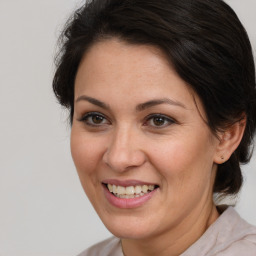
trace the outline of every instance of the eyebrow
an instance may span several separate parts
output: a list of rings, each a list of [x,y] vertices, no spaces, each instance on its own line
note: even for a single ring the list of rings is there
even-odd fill
[[[90,102],[90,103],[98,106],[104,109],[109,110],[110,108],[110,106],[101,101],[94,98],[83,95],[81,96],[76,99],[76,103],[80,101],[86,101]]]
[[[145,102],[137,105],[136,107],[136,111],[142,111],[148,108],[163,104],[167,104],[177,106],[186,109],[186,106],[180,102],[172,100],[168,98],[164,98],[160,99],[156,99]],[[92,104],[100,107],[107,110],[110,110],[110,106],[107,104],[101,101],[91,97],[84,95],[82,95],[77,98],[75,102],[83,101],[87,101]]]
[[[185,109],[186,109],[185,105],[180,102],[172,100],[168,98],[162,98],[164,99],[159,99],[151,100],[141,104],[137,105],[136,108],[137,111],[142,111],[148,108],[158,105],[163,104],[167,104],[176,106],[181,107]]]

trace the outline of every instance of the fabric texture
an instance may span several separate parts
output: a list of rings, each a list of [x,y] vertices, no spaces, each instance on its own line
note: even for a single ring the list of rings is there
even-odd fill
[[[239,216],[237,212],[232,207],[228,207],[220,216],[206,231],[200,238],[183,253],[179,256],[256,256],[256,227],[249,224]],[[120,238],[112,237],[95,245],[78,255],[79,256],[123,256]]]

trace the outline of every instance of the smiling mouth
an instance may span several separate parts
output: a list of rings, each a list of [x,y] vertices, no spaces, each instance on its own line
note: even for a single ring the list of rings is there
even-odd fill
[[[140,197],[152,192],[154,190],[159,187],[156,185],[144,185],[128,186],[126,187],[117,185],[109,184],[103,184],[106,186],[110,193],[119,198],[129,199],[134,198]]]

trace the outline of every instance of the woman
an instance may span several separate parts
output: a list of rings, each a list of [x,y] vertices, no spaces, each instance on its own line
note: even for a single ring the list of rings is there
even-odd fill
[[[169,255],[197,256],[202,255],[256,255],[256,229],[240,218],[232,207],[216,206],[213,200],[213,193],[223,196],[237,194],[242,184],[240,164],[250,160],[252,140],[255,132],[256,108],[255,71],[251,47],[246,32],[232,9],[220,0],[122,0],[93,0],[82,7],[68,23],[63,35],[63,45],[53,83],[54,91],[60,103],[70,110],[71,132],[71,152],[82,185],[88,197],[104,224],[115,236],[86,250],[80,255]]]

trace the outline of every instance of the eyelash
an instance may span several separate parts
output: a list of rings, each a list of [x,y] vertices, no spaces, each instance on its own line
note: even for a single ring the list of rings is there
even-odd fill
[[[176,123],[176,121],[174,119],[162,114],[161,114],[153,113],[155,114],[151,114],[146,117],[143,122],[143,126],[149,126],[158,129],[164,128],[172,124]],[[90,112],[86,114],[81,118],[80,117],[79,121],[83,122],[87,125],[94,127],[99,127],[106,124],[111,124],[111,122],[102,114],[98,112]],[[149,123],[151,120],[152,122],[154,118],[162,119],[161,121],[165,122],[164,123],[164,125],[150,125]],[[92,121],[92,119],[89,121],[90,118],[94,118],[92,117],[96,117],[101,119],[107,121],[107,123],[99,123],[97,124]]]
[[[95,127],[98,127],[103,125],[102,123],[98,124],[93,123],[92,119],[91,122],[87,120],[89,120],[89,118],[98,117],[102,119],[102,120],[106,120],[108,123],[108,124],[110,123],[106,117],[102,114],[98,112],[90,112],[86,114],[80,119],[78,120],[82,122],[83,122],[87,125]]]
[[[176,121],[174,119],[162,114],[161,114],[153,113],[155,114],[151,114],[146,117],[143,125],[146,126],[150,126],[154,128],[159,129],[164,128],[171,125],[172,124],[176,123]],[[158,118],[163,120],[165,124],[163,125],[158,126],[156,125],[148,125],[148,124],[151,120],[152,122],[154,118]]]

